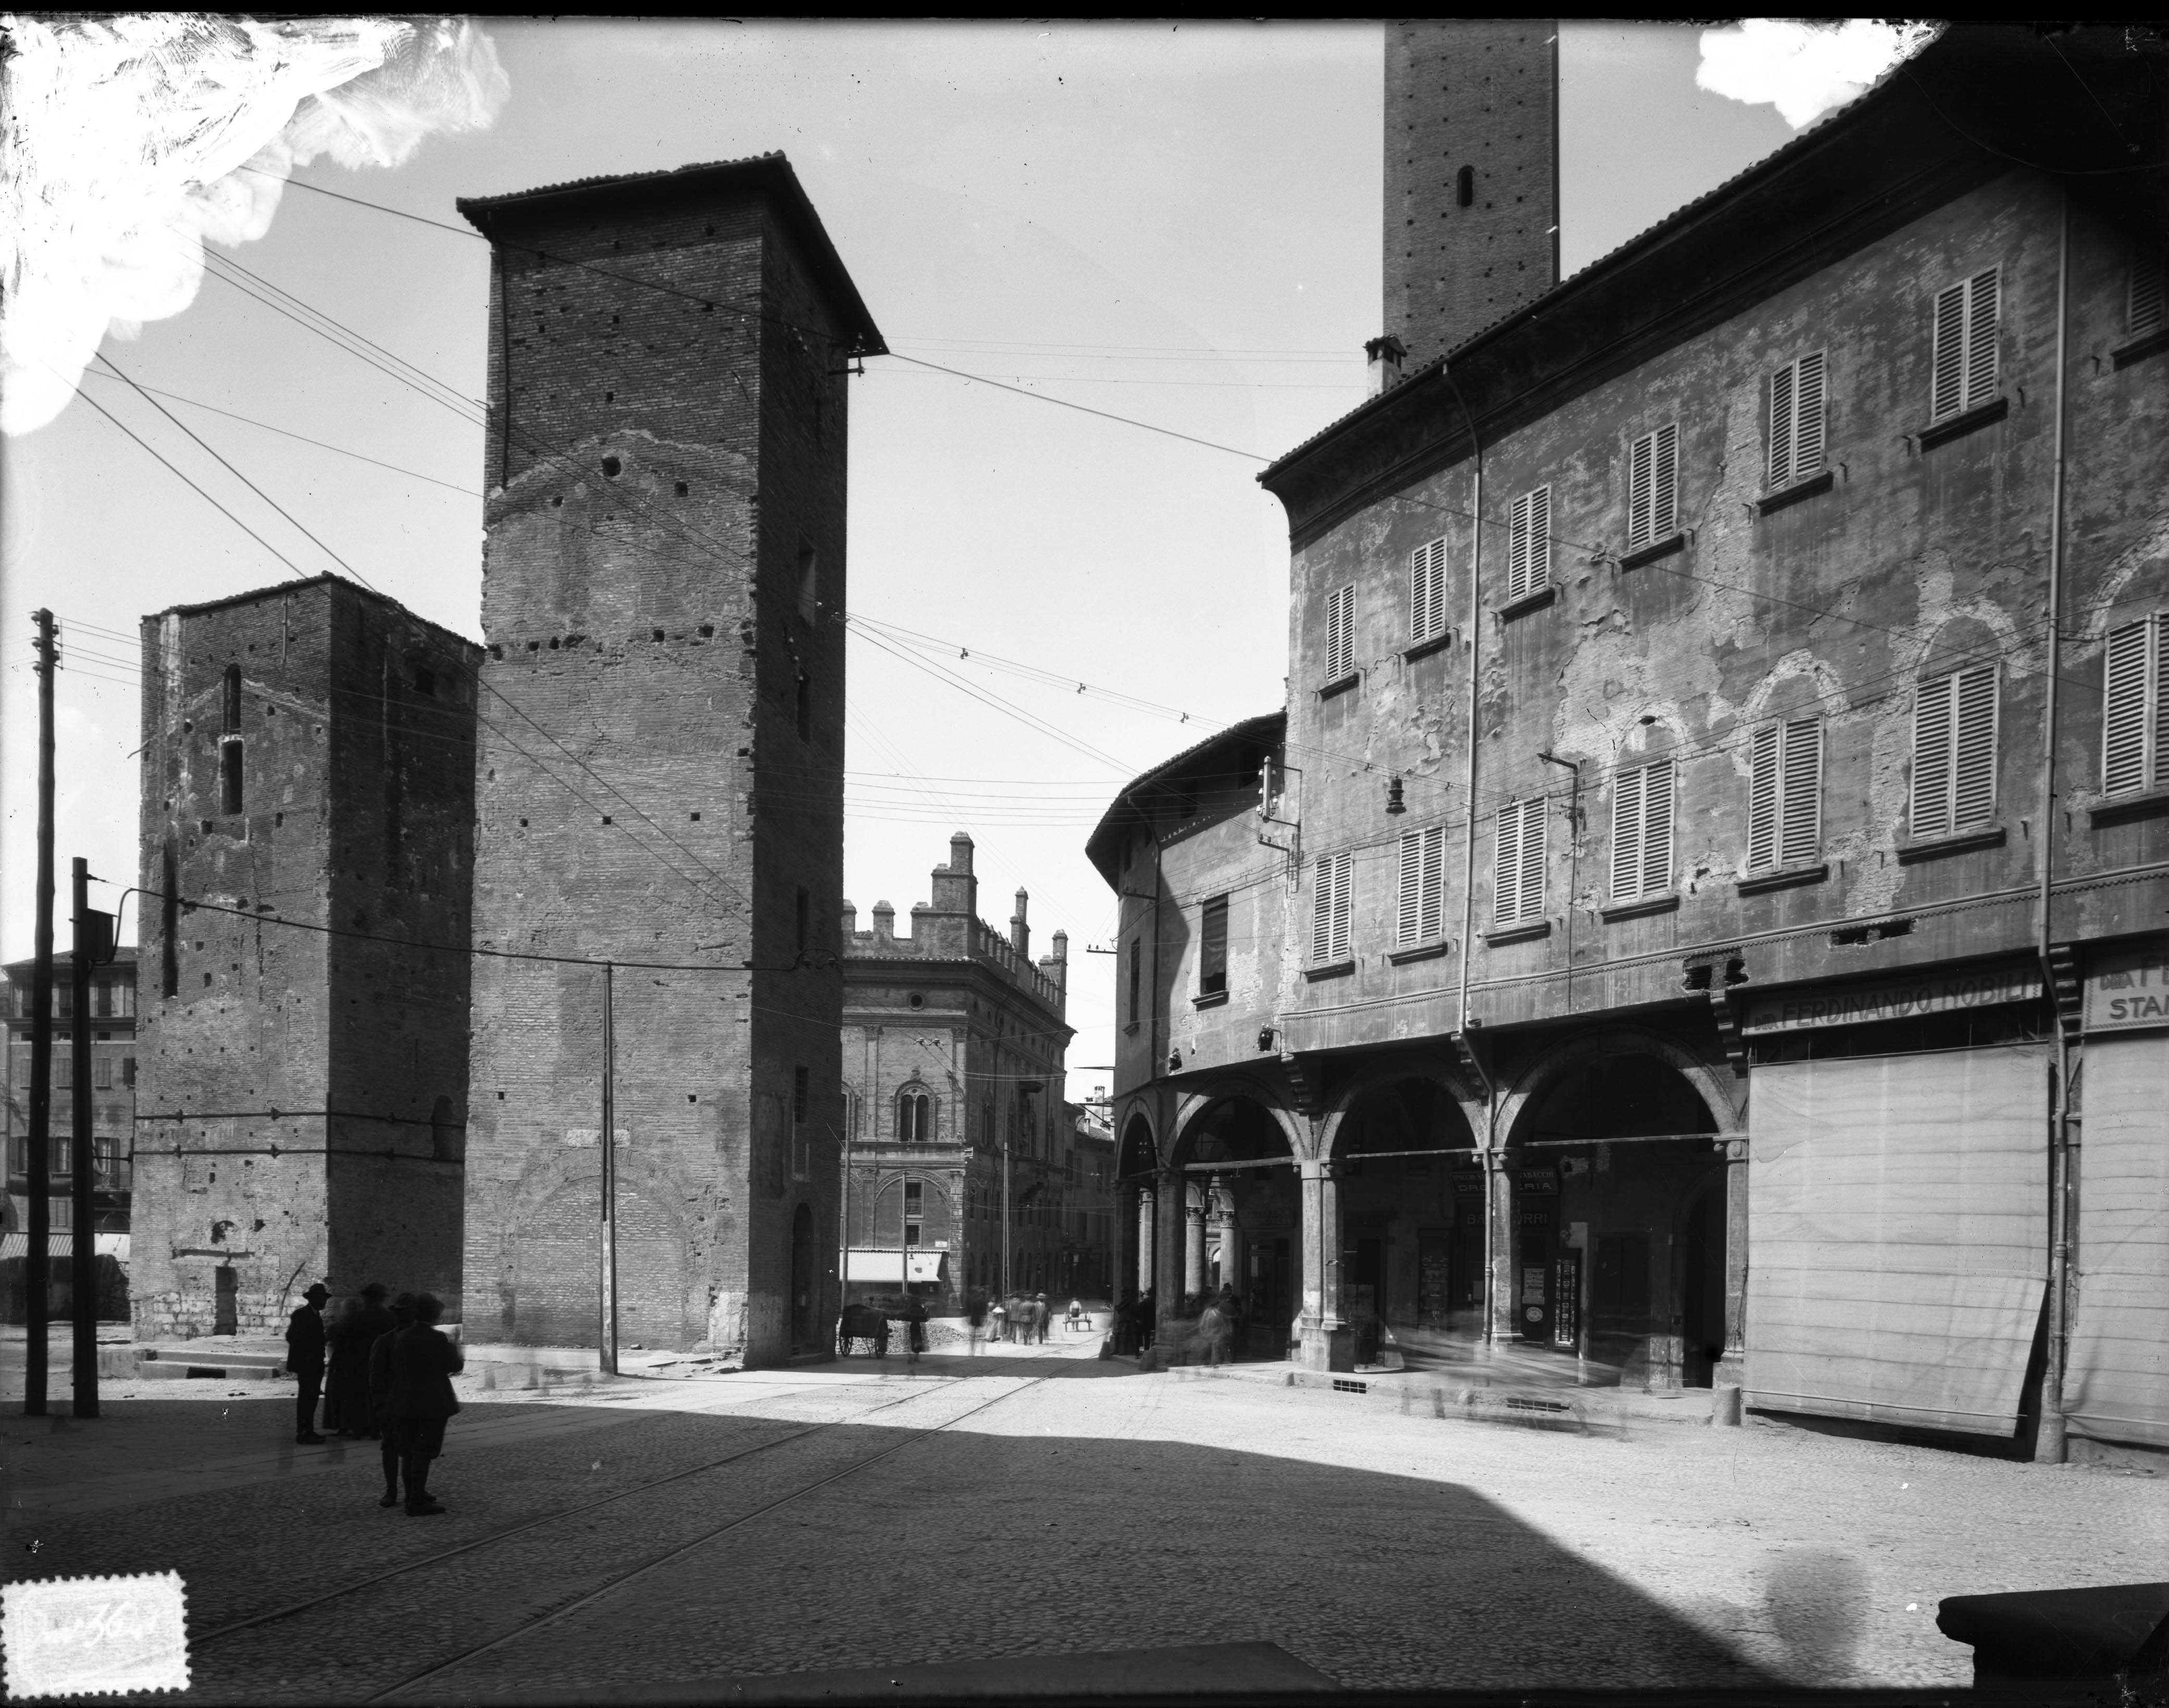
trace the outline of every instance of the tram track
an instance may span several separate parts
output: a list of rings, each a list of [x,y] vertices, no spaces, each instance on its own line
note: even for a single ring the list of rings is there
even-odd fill
[[[193,1638],[191,1647],[199,1651],[232,1636],[298,1617],[367,1590],[431,1571],[538,1531],[546,1530],[815,1437],[856,1428],[884,1412],[945,1392],[970,1378],[938,1378],[847,1418],[824,1421],[496,1531],[243,1619],[234,1620]],[[625,1585],[780,1508],[839,1482],[1063,1374],[1066,1365],[1043,1375],[1019,1376],[1002,1391],[766,1501],[626,1567],[609,1572],[590,1589],[362,1698],[371,1703],[401,1698],[401,1694],[489,1652],[504,1648],[621,1589]]]

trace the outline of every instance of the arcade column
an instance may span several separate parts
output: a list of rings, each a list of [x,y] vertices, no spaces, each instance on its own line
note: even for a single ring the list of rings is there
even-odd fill
[[[1218,1175],[1211,1177],[1207,1196],[1210,1221],[1208,1233],[1211,1243],[1217,1244],[1220,1253],[1219,1281],[1242,1290],[1244,1273],[1240,1248],[1240,1237],[1235,1217],[1233,1195]]]
[[[1514,1268],[1516,1223],[1511,1159],[1504,1149],[1480,1153],[1486,1176],[1488,1265],[1487,1341],[1494,1344],[1511,1344],[1520,1337]]]
[[[1314,1370],[1350,1372],[1354,1367],[1354,1333],[1341,1317],[1342,1235],[1337,1165],[1330,1159],[1298,1158],[1301,1208],[1301,1248],[1299,1261],[1303,1287],[1298,1361]]]
[[[1166,1167],[1159,1172],[1154,1204],[1155,1215],[1153,1276],[1157,1325],[1163,1326],[1179,1317],[1181,1305],[1180,1292],[1185,1252],[1185,1176],[1180,1169]]]
[[[1726,1170],[1724,1286],[1724,1350],[1712,1378],[1717,1385],[1745,1386],[1745,1326],[1749,1252],[1749,1144],[1745,1139],[1725,1140]]]
[[[1183,1292],[1186,1298],[1203,1292],[1205,1283],[1207,1204],[1202,1190],[1195,1184],[1186,1181],[1182,1186],[1184,1209],[1184,1276]]]
[[[1134,1232],[1135,1262],[1132,1276],[1136,1290],[1141,1297],[1153,1288],[1154,1242],[1155,1192],[1149,1184],[1137,1189]]]

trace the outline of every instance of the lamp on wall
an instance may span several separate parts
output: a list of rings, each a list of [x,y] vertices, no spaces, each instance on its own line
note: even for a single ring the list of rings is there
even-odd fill
[[[1182,1066],[1182,1058],[1180,1051],[1171,1051],[1168,1058],[1168,1072],[1171,1073],[1180,1072]]]
[[[1260,1028],[1257,1036],[1257,1048],[1260,1052],[1271,1051],[1274,1047],[1276,1033],[1272,1026]]]
[[[1386,811],[1390,816],[1399,816],[1405,812],[1403,784],[1398,775],[1389,779],[1388,789]]]

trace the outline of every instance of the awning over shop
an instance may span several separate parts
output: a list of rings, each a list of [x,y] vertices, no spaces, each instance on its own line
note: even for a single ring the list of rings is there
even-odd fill
[[[903,1253],[898,1250],[868,1250],[853,1249],[847,1252],[845,1280],[857,1282],[900,1284],[903,1281]]]
[[[130,1233],[95,1233],[93,1249],[96,1255],[110,1256],[125,1264],[130,1260]],[[0,1235],[0,1260],[27,1257],[29,1250],[29,1233],[14,1232]],[[72,1257],[72,1233],[55,1231],[48,1237],[48,1255],[55,1260]]]
[[[909,1255],[909,1280],[913,1282],[938,1282],[941,1279],[941,1269],[945,1254],[939,1252],[913,1251]]]
[[[2074,1313],[2065,1391],[2069,1433],[2086,1439],[2169,1447],[2169,1031],[2121,1037],[2090,1036],[2085,1047],[2083,1143],[2075,1154],[2080,1173]]]
[[[1755,1068],[1751,1094],[1746,1397],[1751,1405],[1990,1434],[2012,1432],[2045,1290],[2049,1063],[2042,1048],[2025,1046],[1777,1064]]]

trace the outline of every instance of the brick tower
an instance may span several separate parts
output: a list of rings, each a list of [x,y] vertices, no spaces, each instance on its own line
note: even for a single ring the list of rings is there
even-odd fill
[[[1550,288],[1559,279],[1557,20],[1399,20],[1388,25],[1385,62],[1384,331],[1403,341],[1410,366],[1430,361]]]
[[[475,913],[476,946],[569,960],[477,958],[463,1312],[468,1342],[594,1347],[598,1337],[604,961],[612,961],[619,1322],[626,1344],[715,1349],[771,1364],[825,1342],[837,1300],[839,974],[834,953],[842,853],[846,375],[852,357],[883,351],[878,333],[786,161],[777,155],[460,203],[492,245],[487,520]]]

